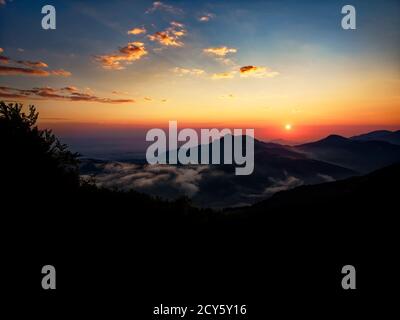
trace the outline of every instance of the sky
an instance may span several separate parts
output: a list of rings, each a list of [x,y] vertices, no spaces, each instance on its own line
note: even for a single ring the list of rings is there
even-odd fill
[[[40,126],[52,128],[71,141],[105,137],[135,137],[137,145],[148,128],[166,127],[171,120],[177,120],[179,127],[208,128],[255,128],[256,136],[264,140],[304,141],[335,133],[348,136],[376,129],[400,129],[400,1],[389,0],[355,1],[234,1],[100,1],[50,1],[56,9],[56,30],[41,29],[42,8],[49,1],[0,0],[0,99],[35,105],[40,113]],[[341,29],[342,6],[351,4],[356,8],[357,30]]]

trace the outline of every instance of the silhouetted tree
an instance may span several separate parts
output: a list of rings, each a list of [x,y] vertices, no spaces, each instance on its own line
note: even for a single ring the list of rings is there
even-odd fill
[[[175,217],[187,216],[192,217],[199,211],[192,207],[188,198],[183,198],[173,202],[169,202],[133,191],[125,192],[96,187],[94,180],[84,181],[80,179],[78,154],[70,152],[67,146],[58,140],[51,130],[40,130],[36,124],[38,119],[38,113],[34,106],[29,106],[28,112],[24,113],[22,104],[6,104],[0,101],[0,194],[2,198],[14,203],[13,207],[21,210],[39,208],[43,216],[46,212],[53,219],[62,212],[67,212],[69,216],[85,211],[85,218],[79,215],[81,224],[85,220],[92,222],[88,217],[95,213],[98,220],[100,213],[105,213],[108,218],[110,212],[137,212],[141,214],[135,219],[150,220],[155,217],[167,222]],[[36,202],[36,206],[31,205]]]
[[[23,112],[23,105],[18,103],[12,104],[6,104],[0,101],[0,148],[1,152],[0,163],[1,188],[10,191],[10,189],[22,190],[32,192],[41,192],[46,191],[57,192],[76,189],[79,185],[79,179],[78,154],[70,152],[65,144],[61,143],[50,130],[40,130],[36,124],[38,117],[38,113],[34,106],[30,106],[27,113]]]

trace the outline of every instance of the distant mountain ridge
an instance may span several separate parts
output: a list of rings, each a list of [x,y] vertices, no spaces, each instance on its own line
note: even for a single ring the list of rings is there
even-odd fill
[[[367,173],[400,161],[400,146],[385,141],[356,139],[352,138],[347,138],[337,135],[331,135],[318,141],[295,146],[294,149],[307,155],[312,158],[345,167],[361,173]],[[369,135],[374,137],[374,134]]]
[[[400,130],[395,131],[383,130],[377,130],[379,131],[375,131],[351,137],[350,139],[360,141],[383,141],[398,145],[400,145]]]
[[[248,176],[235,176],[235,164],[222,165],[160,165],[150,166],[142,161],[98,161],[91,159],[84,159],[81,166],[81,173],[87,176],[94,176],[99,185],[109,188],[116,188],[124,190],[130,189],[169,199],[173,199],[181,195],[188,195],[195,205],[202,207],[222,208],[249,205],[270,197],[277,192],[294,188],[303,185],[310,185],[339,180],[373,171],[396,162],[400,161],[400,147],[383,141],[359,141],[337,135],[331,135],[323,139],[310,143],[294,146],[283,145],[254,139],[254,173]],[[225,136],[219,139],[219,148],[223,163],[224,147],[224,140],[233,136]],[[216,141],[208,145],[211,160],[211,152]],[[190,150],[197,148],[200,156],[202,146],[198,145]],[[233,139],[244,139],[244,136],[237,136]]]
[[[82,162],[81,173],[90,176],[94,176],[99,185],[111,188],[117,188],[125,190],[133,189],[142,192],[170,199],[185,194],[191,197],[194,204],[203,207],[223,208],[229,206],[249,205],[270,196],[278,191],[289,189],[304,184],[312,184],[341,179],[358,174],[353,170],[310,158],[290,147],[274,143],[267,143],[254,139],[254,172],[247,176],[235,176],[235,164],[207,165],[150,165],[134,162],[112,162],[98,161],[86,159]],[[223,159],[224,149],[224,140],[233,136],[226,136],[220,139],[220,153]],[[209,144],[209,152],[216,142]],[[244,136],[238,136],[234,139],[244,139]],[[201,149],[201,145],[193,148]]]

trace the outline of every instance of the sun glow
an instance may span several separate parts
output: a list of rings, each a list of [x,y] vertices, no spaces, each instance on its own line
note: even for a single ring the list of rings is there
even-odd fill
[[[286,124],[285,126],[285,130],[288,131],[292,130],[292,125],[290,124]]]

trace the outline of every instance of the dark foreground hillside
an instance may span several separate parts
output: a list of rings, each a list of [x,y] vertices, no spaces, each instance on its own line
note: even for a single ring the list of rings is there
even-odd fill
[[[250,207],[219,212],[193,208],[186,198],[170,203],[134,192],[124,193],[97,188],[89,183],[80,183],[77,168],[77,158],[49,132],[40,132],[35,126],[36,112],[24,115],[20,107],[0,105],[0,126],[2,218],[5,269],[2,287],[7,288],[7,298],[16,302],[14,313],[28,310],[51,313],[52,309],[64,310],[65,315],[93,316],[99,314],[118,318],[127,314],[139,319],[150,319],[152,306],[162,304],[248,304],[249,319],[266,318],[275,310],[284,318],[291,315],[320,316],[320,309],[341,315],[356,315],[361,306],[368,308],[367,302],[384,297],[389,304],[392,297],[390,289],[396,288],[398,266],[396,262],[398,181],[400,177],[400,166],[394,165],[364,176],[326,184],[301,187],[277,194],[270,199]],[[55,265],[57,272],[57,288],[56,292],[42,291],[40,268],[46,264]],[[341,268],[347,264],[355,265],[357,272],[357,291],[344,291],[341,287]]]

